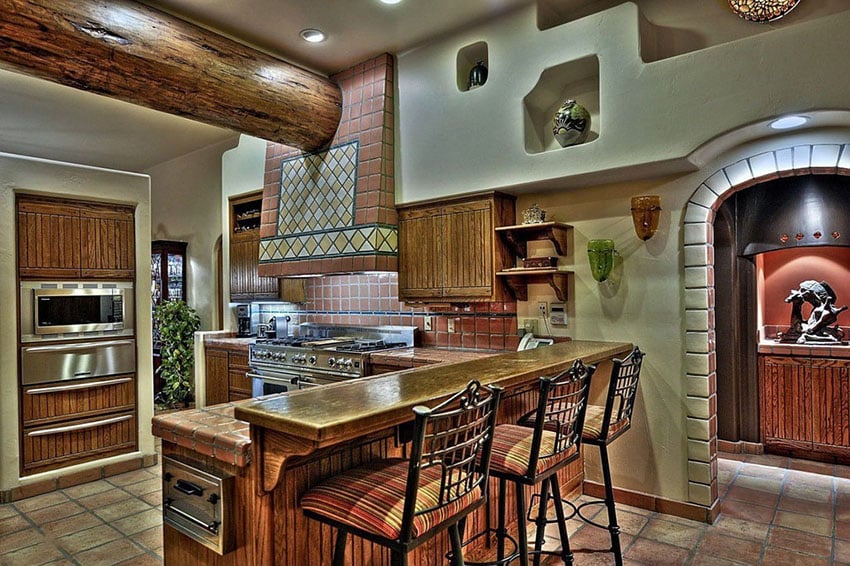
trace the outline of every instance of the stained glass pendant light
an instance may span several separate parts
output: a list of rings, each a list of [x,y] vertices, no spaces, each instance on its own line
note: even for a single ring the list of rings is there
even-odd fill
[[[747,20],[757,22],[768,22],[780,19],[797,6],[800,0],[728,0],[731,8],[738,16]]]

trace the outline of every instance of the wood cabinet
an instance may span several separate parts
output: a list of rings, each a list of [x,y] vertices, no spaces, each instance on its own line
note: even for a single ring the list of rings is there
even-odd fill
[[[759,359],[761,437],[765,447],[779,452],[823,458],[835,458],[841,461],[850,461],[850,359],[771,356],[761,355]]]
[[[252,382],[246,375],[249,369],[247,352],[237,352],[225,349],[211,348],[206,348],[205,352],[206,360],[206,404],[211,405],[245,399],[252,398]]]
[[[495,191],[463,197],[404,206],[399,206],[399,299],[408,302],[471,302],[508,300],[509,296],[495,274],[511,264],[511,255],[506,245],[494,235],[494,227],[512,224],[515,218],[515,198]]]
[[[42,384],[23,387],[21,398],[22,438],[21,475],[27,475],[137,450],[136,424],[136,380],[134,374],[121,374],[102,378]]]
[[[23,278],[64,278],[71,279],[88,278],[124,280],[133,279],[135,274],[135,250],[134,209],[128,206],[112,205],[24,195],[19,195],[17,201],[18,255],[19,274]]]
[[[248,302],[258,300],[284,300],[290,302],[305,302],[303,279],[280,279],[273,277],[262,277],[258,275],[260,237],[259,233],[262,193],[258,192],[230,199],[230,302]]]

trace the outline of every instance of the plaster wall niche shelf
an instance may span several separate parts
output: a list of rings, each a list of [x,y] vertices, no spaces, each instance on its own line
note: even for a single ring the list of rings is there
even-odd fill
[[[571,149],[580,145],[562,148],[553,135],[553,117],[561,105],[568,99],[572,99],[586,108],[591,116],[591,131],[586,141],[582,145],[590,144],[600,136],[600,96],[599,59],[595,54],[544,69],[532,90],[523,98],[524,146],[527,154],[536,154],[545,152]]]
[[[486,77],[482,84],[477,86],[470,86],[470,74],[472,70],[480,61],[488,71],[488,77],[490,67],[488,46],[486,42],[480,41],[461,48],[458,52],[456,60],[456,73],[457,87],[459,91],[464,92],[478,88],[486,84]]]

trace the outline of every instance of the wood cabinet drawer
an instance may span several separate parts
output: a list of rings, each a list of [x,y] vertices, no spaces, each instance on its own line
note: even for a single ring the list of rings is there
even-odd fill
[[[22,466],[24,475],[26,475],[124,453],[136,450],[137,444],[136,436],[137,420],[134,412],[128,412],[41,426],[24,428],[22,436],[23,459]]]
[[[49,384],[42,384],[24,387],[22,398],[22,419],[25,427],[55,422],[72,418],[78,419],[108,413],[135,409],[136,385],[134,374],[124,374],[103,378],[57,382]]]

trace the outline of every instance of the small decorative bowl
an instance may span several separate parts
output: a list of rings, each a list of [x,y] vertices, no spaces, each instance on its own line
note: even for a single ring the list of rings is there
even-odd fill
[[[552,257],[540,256],[542,257],[531,257],[522,259],[523,268],[548,268],[557,266],[558,256]]]

